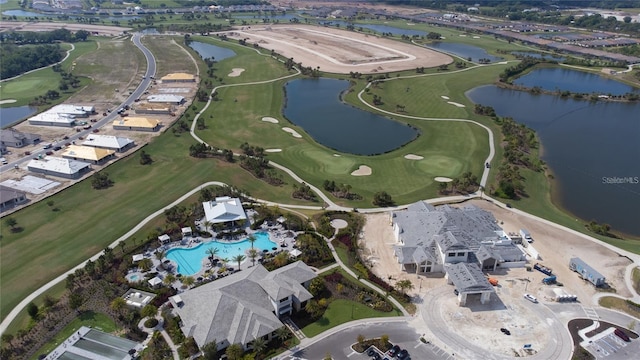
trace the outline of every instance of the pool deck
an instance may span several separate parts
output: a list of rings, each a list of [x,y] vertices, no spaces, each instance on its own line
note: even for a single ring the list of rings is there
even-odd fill
[[[149,273],[157,272],[157,278],[164,279],[169,274],[173,274],[176,279],[171,286],[177,289],[179,293],[189,288],[182,283],[181,279],[187,277],[176,272],[177,265],[174,261],[164,258],[158,259],[155,253],[176,249],[188,249],[214,241],[224,244],[231,244],[244,242],[251,235],[262,232],[266,232],[272,242],[276,243],[277,249],[259,253],[255,263],[260,263],[267,253],[272,255],[284,251],[292,251],[295,247],[295,237],[302,233],[286,230],[281,223],[269,224],[264,223],[259,229],[252,230],[248,227],[244,228],[246,235],[220,239],[215,238],[217,234],[210,231],[212,237],[190,236],[184,236],[181,240],[163,244],[159,247],[144,253],[143,258],[152,260],[153,265],[150,270],[146,272],[134,267],[130,269],[126,277],[131,284],[149,280],[145,276]],[[237,263],[230,259],[225,265],[218,255],[218,261],[212,263],[207,257],[203,258],[198,272],[189,276],[195,280],[194,285],[203,281],[209,281],[229,275],[236,270]],[[245,252],[246,259],[240,265],[240,270],[247,269],[253,266],[252,262]],[[204,232],[204,226],[196,222],[199,231]],[[221,272],[223,268],[232,269]],[[136,275],[138,280],[132,280]]]

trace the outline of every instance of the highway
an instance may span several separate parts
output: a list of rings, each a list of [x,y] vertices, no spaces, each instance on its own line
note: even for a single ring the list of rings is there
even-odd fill
[[[144,77],[142,81],[138,86],[128,97],[125,101],[113,109],[113,111],[105,116],[99,115],[98,119],[96,123],[89,123],[93,126],[89,129],[77,132],[65,139],[57,142],[52,143],[53,147],[59,146],[63,147],[68,143],[72,143],[81,137],[85,137],[95,129],[100,128],[110,123],[119,116],[115,110],[133,104],[137,98],[140,98],[151,84],[156,72],[156,61],[154,55],[141,43],[142,33],[134,33],[131,39],[135,46],[142,51],[146,59],[147,65],[147,69]],[[40,156],[44,157],[47,151],[53,151],[50,149],[45,149],[42,147],[38,150],[32,151],[30,155],[22,157],[8,164],[0,166],[0,173],[26,163],[32,159]]]

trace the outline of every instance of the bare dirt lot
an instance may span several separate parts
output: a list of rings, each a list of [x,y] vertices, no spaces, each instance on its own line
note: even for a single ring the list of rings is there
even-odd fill
[[[525,339],[535,339],[534,348],[541,349],[550,339],[547,333],[548,325],[542,313],[532,311],[529,305],[523,298],[523,293],[530,293],[543,303],[555,301],[552,289],[560,287],[543,285],[541,281],[546,275],[538,271],[528,271],[523,268],[503,269],[491,274],[499,283],[489,303],[481,305],[477,299],[470,298],[466,306],[458,307],[452,286],[447,285],[443,275],[408,274],[402,270],[393,255],[391,246],[395,243],[388,213],[366,215],[367,220],[362,236],[362,242],[365,260],[373,265],[372,270],[383,279],[392,278],[391,283],[404,279],[410,279],[415,287],[409,293],[419,298],[435,296],[441,320],[467,340],[477,346],[511,356],[515,349],[520,349]],[[536,220],[519,215],[483,200],[473,200],[456,206],[474,205],[493,213],[500,226],[507,232],[517,232],[523,228],[529,230],[534,240],[532,244],[541,255],[542,260],[530,260],[530,266],[539,261],[550,268],[562,284],[561,288],[569,294],[577,294],[579,302],[588,307],[598,306],[591,301],[597,290],[589,283],[580,279],[577,274],[568,269],[569,258],[577,256],[590,264],[605,276],[608,284],[622,296],[630,295],[624,284],[623,276],[625,268],[631,262],[606,248],[564,231],[546,226]],[[512,336],[505,336],[495,329],[497,323],[512,330]]]
[[[229,37],[237,39],[244,39],[251,44],[257,44],[266,49],[272,50],[305,66],[318,67],[323,71],[334,73],[347,73],[351,72],[370,73],[375,73],[404,70],[420,67],[432,67],[453,62],[452,57],[419,46],[375,36],[349,31],[323,27],[300,25],[266,25],[264,26],[249,26],[226,33]]]

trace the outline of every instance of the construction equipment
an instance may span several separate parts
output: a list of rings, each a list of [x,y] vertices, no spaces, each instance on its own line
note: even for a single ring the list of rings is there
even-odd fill
[[[546,275],[551,276],[552,274],[552,269],[546,267],[541,264],[537,263],[534,265],[534,269],[539,271],[545,274]]]
[[[547,277],[542,280],[543,284],[549,285],[552,284],[556,283],[557,279],[558,278],[554,275],[552,276]]]

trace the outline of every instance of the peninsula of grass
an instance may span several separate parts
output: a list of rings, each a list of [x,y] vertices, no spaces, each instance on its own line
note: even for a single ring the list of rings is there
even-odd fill
[[[46,344],[33,355],[29,360],[34,360],[38,359],[40,354],[48,354],[75,332],[79,330],[82,326],[86,326],[92,328],[108,333],[112,333],[118,330],[114,321],[108,316],[104,314],[91,311],[86,311],[79,315],[77,318],[73,320],[59,332],[56,335],[53,339]]]
[[[640,318],[640,307],[638,304],[634,304],[620,298],[611,296],[606,296],[599,299],[599,305],[603,307],[620,311],[629,315],[637,319]]]

